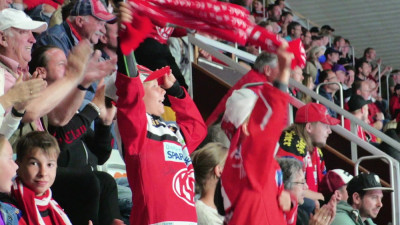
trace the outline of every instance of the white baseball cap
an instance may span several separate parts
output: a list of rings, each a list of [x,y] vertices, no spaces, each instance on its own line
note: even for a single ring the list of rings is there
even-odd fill
[[[33,32],[40,33],[46,30],[47,28],[47,24],[46,22],[36,21],[32,20],[29,16],[24,13],[23,11],[11,8],[7,8],[0,11],[0,31],[3,31],[11,27],[17,28],[23,30],[30,30]]]

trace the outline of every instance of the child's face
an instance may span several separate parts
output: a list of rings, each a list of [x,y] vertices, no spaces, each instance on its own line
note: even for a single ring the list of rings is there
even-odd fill
[[[154,80],[143,83],[144,91],[144,95],[143,100],[145,104],[146,110],[146,112],[152,115],[159,116],[161,116],[164,112],[164,107],[163,102],[164,100],[165,90],[161,88],[158,84],[157,80]]]
[[[6,140],[4,140],[4,144],[2,148],[1,150],[0,148],[0,192],[2,192],[7,193],[11,191],[12,182],[12,178],[16,175],[16,170],[18,169],[18,165],[14,162],[13,157],[13,152],[10,143]]]
[[[26,186],[36,193],[36,195],[39,196],[43,195],[53,184],[56,176],[57,162],[57,154],[46,155],[40,148],[34,148],[31,153],[26,155],[19,164],[18,175],[24,184]]]

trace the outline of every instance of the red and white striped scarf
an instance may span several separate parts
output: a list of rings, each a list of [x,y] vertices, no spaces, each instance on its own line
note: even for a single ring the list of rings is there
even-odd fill
[[[70,225],[71,223],[69,219],[62,209],[54,199],[52,199],[52,193],[50,189],[45,192],[43,196],[37,197],[33,191],[25,186],[18,178],[14,182],[12,188],[12,194],[17,201],[18,205],[18,208],[24,212],[23,215],[25,221],[27,225],[46,225],[39,211],[47,210],[49,211],[49,215],[54,225]]]
[[[213,35],[225,40],[238,43],[242,45],[249,44],[259,46],[265,51],[275,53],[284,41],[281,37],[255,24],[249,20],[249,14],[247,10],[240,6],[234,4],[209,0],[131,0],[129,1],[133,8],[133,22],[130,24],[124,23],[126,29],[120,31],[121,45],[122,52],[126,55],[138,47],[141,42],[145,39],[152,30],[154,25],[164,27],[168,22],[179,26],[197,30],[206,33]],[[304,69],[306,56],[303,45],[299,39],[289,44],[289,51],[293,53],[295,57],[292,63],[292,69],[297,65]]]

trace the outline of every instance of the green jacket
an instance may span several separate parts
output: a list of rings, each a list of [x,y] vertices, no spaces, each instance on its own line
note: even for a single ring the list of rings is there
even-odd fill
[[[331,225],[367,225],[365,224],[372,225],[377,225],[369,218],[365,221],[366,223],[363,222],[361,218],[357,209],[352,208],[348,203],[344,201],[340,201],[337,205],[337,210],[335,218]]]

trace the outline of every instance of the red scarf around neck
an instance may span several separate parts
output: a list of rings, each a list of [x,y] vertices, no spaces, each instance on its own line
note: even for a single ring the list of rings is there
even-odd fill
[[[14,182],[12,189],[12,196],[16,199],[18,204],[18,208],[24,212],[23,216],[25,220],[27,225],[46,225],[40,214],[40,211],[48,210],[53,225],[70,225],[71,223],[64,211],[52,197],[52,193],[50,189],[47,190],[43,196],[36,196],[34,192],[30,189],[23,185],[23,184],[18,177]]]

